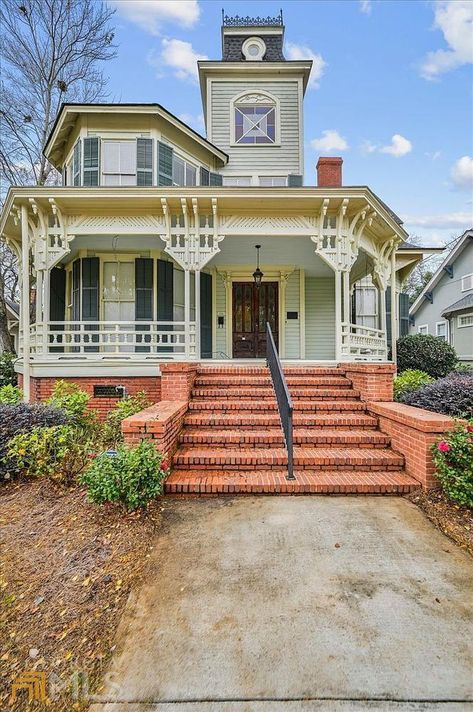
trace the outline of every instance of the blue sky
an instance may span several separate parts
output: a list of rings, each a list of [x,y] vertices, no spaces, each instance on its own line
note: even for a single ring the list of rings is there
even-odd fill
[[[304,0],[248,2],[205,0],[107,0],[118,9],[115,19],[119,49],[117,58],[107,66],[113,101],[159,102],[203,133],[202,110],[194,63],[199,58],[220,59],[221,7],[230,15],[275,15],[282,6],[285,24],[286,58],[314,58],[314,70],[305,101],[306,184],[314,184],[317,155],[343,155],[345,185],[367,184],[404,219],[409,232],[420,237],[425,244],[441,244],[473,224],[473,71],[473,2],[469,0]]]

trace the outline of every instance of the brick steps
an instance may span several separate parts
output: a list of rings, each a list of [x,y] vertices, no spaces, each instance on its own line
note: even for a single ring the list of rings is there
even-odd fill
[[[191,400],[189,407],[190,411],[204,411],[208,410],[222,413],[234,411],[250,411],[254,412],[269,411],[277,412],[276,402],[274,399],[260,402],[257,398],[257,394],[255,392],[252,399],[243,400],[205,400],[199,399]],[[347,411],[351,412],[360,411],[365,411],[366,407],[365,403],[355,400],[320,400],[316,399],[312,400],[301,400],[294,403],[295,410],[299,411],[316,412],[320,410],[329,411]]]
[[[182,467],[197,466],[204,469],[223,469],[228,470],[254,468],[259,470],[277,467],[285,467],[287,463],[287,454],[285,448],[232,448],[224,447],[220,448],[194,447],[183,446],[178,451],[175,457],[174,462],[176,468]],[[362,469],[366,470],[399,469],[403,466],[404,460],[403,456],[386,449],[366,448],[347,448],[343,447],[335,448],[326,447],[306,448],[295,446],[294,451],[294,466],[303,469]]]
[[[165,482],[165,491],[169,494],[219,495],[236,494],[279,494],[283,495],[310,494],[388,494],[397,495],[407,493],[421,487],[417,481],[401,472],[372,472],[360,471],[350,472],[330,471],[317,472],[305,470],[304,472],[295,471],[296,481],[288,481],[284,472],[263,471],[259,473],[254,471],[215,472],[194,470],[172,472]]]
[[[277,493],[284,494],[325,493],[340,493],[401,494],[417,487],[417,483],[403,472],[404,457],[390,449],[390,438],[377,430],[378,420],[366,412],[367,408],[343,370],[335,367],[288,367],[284,370],[294,406],[294,453],[295,483],[287,480],[287,456],[274,392],[267,368],[263,366],[218,366],[206,365],[199,368],[174,461],[174,468],[165,485],[166,492],[173,494],[243,494]]]
[[[181,435],[180,442],[184,444],[201,445],[207,445],[212,448],[218,447],[222,448],[232,446],[252,447],[256,448],[273,446],[278,447],[284,447],[284,438],[280,427],[276,428],[237,430],[224,429],[220,431],[217,427],[205,428],[193,428],[187,427]],[[368,430],[355,430],[329,429],[319,430],[312,428],[295,428],[293,434],[294,444],[308,444],[315,446],[331,444],[342,445],[355,445],[360,448],[369,447],[384,448],[389,445],[389,438],[381,433]]]
[[[186,427],[214,427],[220,429],[232,429],[245,430],[255,428],[280,428],[280,420],[278,412],[268,413],[241,413],[235,412],[225,413],[206,411],[204,412],[191,412],[186,415],[184,423]],[[339,412],[316,414],[300,413],[296,411],[293,417],[294,427],[323,428],[337,429],[342,428],[361,428],[372,431],[377,427],[377,419],[362,412],[356,413],[343,413]]]

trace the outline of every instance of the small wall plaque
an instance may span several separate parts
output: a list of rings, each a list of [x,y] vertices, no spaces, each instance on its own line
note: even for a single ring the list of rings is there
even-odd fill
[[[296,311],[288,311],[287,314],[287,320],[298,320],[298,312]]]

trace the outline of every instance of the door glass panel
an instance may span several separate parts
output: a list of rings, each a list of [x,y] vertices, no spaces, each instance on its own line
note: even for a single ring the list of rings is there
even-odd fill
[[[236,332],[243,332],[242,309],[242,288],[240,284],[235,287],[235,328]]]
[[[253,285],[249,284],[245,284],[245,291],[244,314],[244,331],[247,333],[251,333],[253,329],[252,330],[253,312],[253,302],[252,298],[253,294]]]

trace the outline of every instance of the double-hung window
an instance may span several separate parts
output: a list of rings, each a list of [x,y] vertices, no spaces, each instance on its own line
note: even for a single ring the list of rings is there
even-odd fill
[[[197,171],[196,167],[178,156],[174,152],[172,163],[172,175],[173,185],[178,186],[196,186],[196,179]]]
[[[443,322],[437,322],[436,325],[436,337],[437,337],[442,340],[447,341],[448,333],[448,326],[446,321],[441,321]]]
[[[132,140],[102,139],[102,184],[108,186],[131,186],[137,184],[137,176],[136,172],[137,160],[137,146],[135,138]]]

